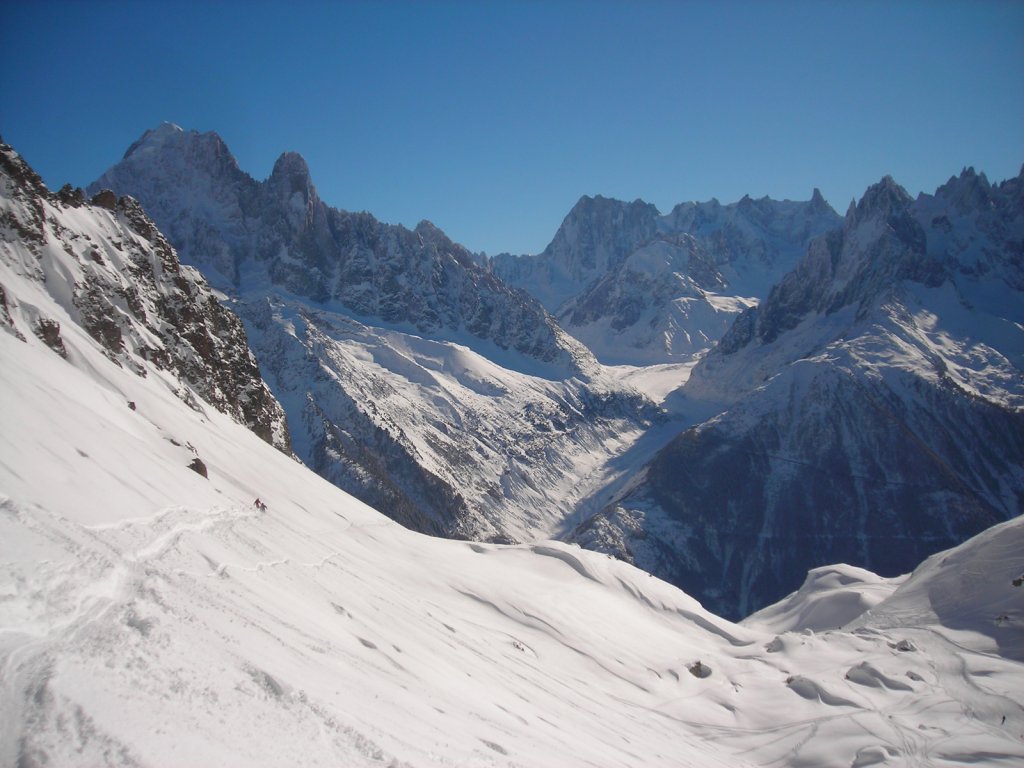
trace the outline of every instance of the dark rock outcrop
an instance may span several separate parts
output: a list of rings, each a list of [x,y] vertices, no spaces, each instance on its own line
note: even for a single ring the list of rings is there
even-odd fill
[[[228,414],[286,453],[291,449],[283,411],[263,381],[239,318],[220,303],[197,271],[181,265],[174,250],[135,200],[104,190],[87,205],[75,192],[50,193],[29,166],[8,145],[0,145],[0,170],[7,180],[0,210],[0,255],[12,268],[43,284],[75,323],[79,324],[104,350],[110,360],[143,376],[152,368],[171,371],[181,380],[181,397],[198,405],[191,393]],[[26,318],[35,333],[51,348],[67,358],[66,341],[55,318]],[[0,320],[16,330],[17,322],[4,298]],[[88,209],[90,218],[66,215],[70,208]]]

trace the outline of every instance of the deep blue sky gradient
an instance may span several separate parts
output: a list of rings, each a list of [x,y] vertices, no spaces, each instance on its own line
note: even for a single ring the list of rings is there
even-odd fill
[[[5,2],[0,27],[0,133],[56,188],[67,180],[82,187],[119,159],[131,142],[162,121],[219,133],[248,173],[264,179],[282,150],[304,154],[322,197],[329,204],[412,226],[426,217],[473,250],[537,252],[547,244],[565,214],[582,194],[648,200],[665,212],[678,202],[714,198],[730,203],[745,194],[807,200],[816,185],[840,213],[873,182],[890,173],[912,193],[930,191],[969,164],[994,181],[1017,175],[1024,160],[1024,2],[566,2],[377,2],[319,3],[61,2]]]

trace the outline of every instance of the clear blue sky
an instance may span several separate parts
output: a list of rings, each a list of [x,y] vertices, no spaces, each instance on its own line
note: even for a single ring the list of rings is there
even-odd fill
[[[5,2],[0,29],[0,133],[56,188],[66,181],[83,186],[119,159],[132,140],[163,121],[221,134],[245,171],[262,180],[282,150],[304,154],[321,195],[329,204],[412,226],[425,217],[473,250],[537,252],[548,243],[563,217],[582,193],[648,201],[666,212],[677,202],[715,198],[728,203],[746,195],[807,200],[816,185],[838,211],[887,173],[913,193],[930,191],[969,164],[994,181],[1017,175],[1024,160],[1024,2],[558,2],[315,2]]]

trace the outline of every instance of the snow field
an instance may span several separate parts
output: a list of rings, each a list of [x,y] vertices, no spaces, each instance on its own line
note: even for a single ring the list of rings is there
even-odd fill
[[[1024,759],[1019,694],[1024,682],[1021,663],[953,643],[929,625],[874,628],[869,616],[858,632],[783,632],[733,625],[708,613],[683,593],[623,563],[556,542],[510,547],[439,540],[410,533],[339,491],[216,412],[193,412],[155,378],[143,379],[115,367],[84,343],[76,352],[110,375],[101,381],[63,361],[32,337],[27,344],[2,333],[3,442],[0,633],[3,652],[3,763],[25,758],[71,765],[196,764],[323,765],[671,765],[954,764],[972,754]],[[806,600],[841,583],[857,587],[839,568],[837,578],[818,578]],[[186,468],[190,443],[209,468],[208,481]],[[54,455],[60,455],[74,484],[54,483]],[[711,671],[704,679],[688,671],[698,660]],[[251,505],[257,495],[270,507],[262,514]],[[916,650],[896,649],[906,639]]]

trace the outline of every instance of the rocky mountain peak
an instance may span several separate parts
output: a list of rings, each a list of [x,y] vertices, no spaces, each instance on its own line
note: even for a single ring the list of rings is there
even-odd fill
[[[0,137],[0,172],[12,179],[15,193],[31,194],[43,196],[49,193],[41,178],[10,145],[5,144]]]
[[[389,323],[412,323],[422,334],[467,329],[471,335],[559,367],[560,372],[576,372],[593,362],[579,345],[569,341],[542,308],[480,270],[465,249],[453,243],[430,223],[419,225],[414,233],[403,227],[381,223],[368,213],[352,213],[332,208],[319,199],[306,162],[300,154],[288,151],[279,156],[267,181],[260,182],[241,171],[216,133],[175,132],[163,126],[150,132],[139,141],[140,147],[102,176],[90,189],[108,188],[137,197],[181,254],[194,265],[201,267],[219,289],[237,292],[244,283],[261,291],[274,285],[318,303],[333,299],[361,317],[375,317]],[[169,138],[162,144],[155,139],[159,134]]]
[[[570,212],[569,217],[589,216],[614,214],[616,212],[627,210],[634,210],[638,211],[649,210],[657,212],[657,207],[638,198],[631,202],[607,197],[599,194],[594,196],[588,195],[582,195]]]
[[[446,250],[456,250],[463,251],[464,249],[456,244],[438,227],[428,220],[421,220],[416,226],[413,231],[423,244]],[[464,254],[469,257],[468,251]]]
[[[268,181],[272,185],[286,185],[291,188],[292,192],[312,186],[310,173],[307,163],[301,154],[289,151],[281,154],[275,163]]]
[[[425,240],[431,240],[444,235],[443,231],[438,228],[438,227],[428,220],[424,219],[417,224],[414,231],[418,235]]]
[[[125,159],[140,151],[150,148],[158,148],[180,140],[186,136],[182,128],[171,122],[164,122],[156,128],[146,130],[140,138],[128,147],[123,157]]]
[[[500,256],[491,261],[495,274],[538,297],[566,328],[607,363],[674,362],[709,348],[725,331],[734,315],[768,293],[768,288],[797,263],[814,237],[839,227],[842,221],[818,192],[809,202],[746,196],[725,206],[718,201],[680,203],[664,216],[654,206],[639,200],[630,203],[599,197],[582,197],[566,218],[548,248],[537,256]]]
[[[813,213],[818,214],[830,212],[834,213],[822,194],[819,188],[815,187],[813,190],[809,205],[810,209]]]
[[[623,222],[634,221],[638,222],[659,216],[659,211],[655,206],[640,199],[628,202],[599,195],[593,196],[584,195],[579,199],[563,222],[563,227],[569,222],[581,223],[585,222],[593,226],[602,228]]]
[[[911,203],[912,199],[905,189],[901,186],[890,176],[886,175],[882,180],[868,188],[853,210],[847,214],[846,225],[847,229],[857,226],[873,218],[887,219],[904,212]]]
[[[188,174],[196,178],[231,179],[243,175],[223,139],[215,131],[199,132],[195,130],[185,130],[172,123],[166,122],[154,129],[148,130],[128,148],[120,165],[137,169],[155,166],[177,167],[188,170]],[[92,190],[101,183],[116,190],[115,185],[108,180],[109,171],[88,189]]]
[[[562,263],[564,270],[577,279],[592,270],[602,271],[612,265],[620,263],[631,250],[655,233],[659,211],[655,206],[638,199],[631,203],[599,196],[582,196],[565,219],[544,254]]]
[[[959,176],[952,176],[948,181],[936,191],[936,197],[944,198],[957,212],[962,214],[971,210],[986,208],[993,203],[992,187],[985,175],[977,173],[973,167],[964,168]]]

